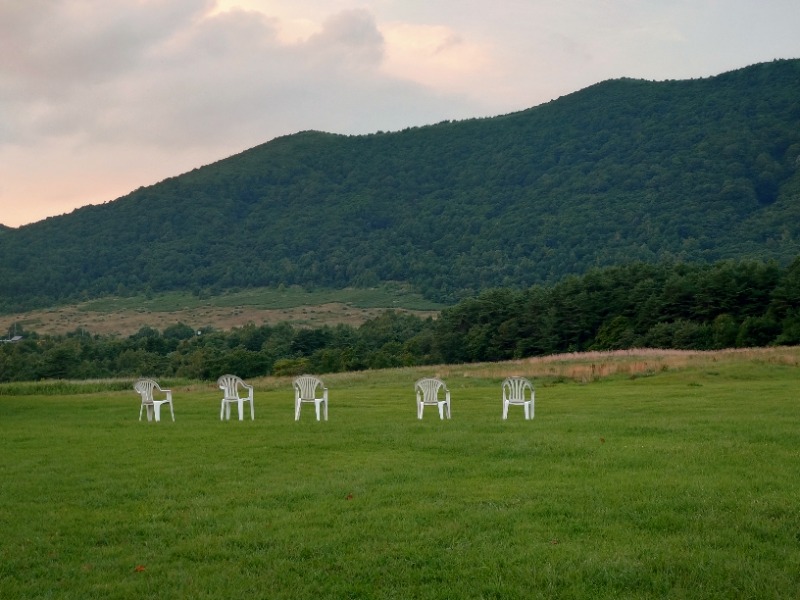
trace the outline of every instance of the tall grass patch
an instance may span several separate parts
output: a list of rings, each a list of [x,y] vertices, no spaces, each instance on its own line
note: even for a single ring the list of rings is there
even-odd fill
[[[318,598],[669,598],[794,597],[800,586],[800,483],[797,476],[800,448],[796,366],[769,362],[740,360],[654,370],[647,378],[623,374],[586,382],[556,376],[537,379],[536,419],[526,422],[513,407],[508,421],[501,421],[500,379],[470,368],[440,368],[452,392],[453,420],[441,422],[433,410],[416,420],[413,386],[415,378],[433,373],[410,369],[326,376],[330,394],[330,422],[317,423],[307,405],[295,423],[289,378],[256,381],[256,421],[219,422],[219,395],[211,384],[174,385],[176,422],[138,422],[138,396],[132,391],[0,396],[0,432],[2,436],[0,522],[4,536],[0,558],[0,597],[51,598],[231,597]]]

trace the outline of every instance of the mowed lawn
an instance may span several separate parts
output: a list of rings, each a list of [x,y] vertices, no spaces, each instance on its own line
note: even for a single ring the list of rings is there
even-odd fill
[[[432,408],[417,421],[412,387],[415,379],[438,370],[411,369],[325,376],[330,395],[330,421],[317,423],[311,407],[305,405],[300,423],[294,421],[290,379],[256,379],[256,420],[219,422],[219,394],[213,384],[173,384],[176,422],[138,422],[139,400],[133,390],[51,395],[0,395],[0,598],[298,598],[452,598],[798,598],[800,588],[800,369],[796,364],[736,357],[584,382],[562,377],[532,377],[537,389],[535,420],[525,422],[520,407],[512,407],[509,421],[501,421],[500,377],[488,377],[469,367],[439,369],[452,391],[452,421],[441,422]]]

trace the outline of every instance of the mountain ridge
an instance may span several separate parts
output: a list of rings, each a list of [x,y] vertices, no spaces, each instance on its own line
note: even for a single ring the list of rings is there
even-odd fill
[[[16,229],[0,228],[0,310],[8,311],[109,294],[189,289],[213,292],[231,288],[288,285],[333,287],[370,286],[382,281],[406,281],[430,298],[451,302],[492,286],[520,287],[549,282],[599,266],[635,261],[711,261],[728,258],[759,258],[788,263],[800,250],[800,59],[758,64],[709,78],[658,82],[624,78],[605,81],[531,108],[508,114],[356,136],[306,131],[279,138],[100,205],[89,206]]]

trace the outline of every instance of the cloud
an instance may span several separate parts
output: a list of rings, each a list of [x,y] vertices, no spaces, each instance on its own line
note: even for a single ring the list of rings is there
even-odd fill
[[[306,51],[312,56],[324,59],[326,67],[333,66],[338,69],[342,67],[360,70],[366,68],[377,68],[384,58],[384,38],[377,28],[373,15],[364,9],[354,9],[340,12],[325,19],[321,32],[312,35],[303,45]]]
[[[197,19],[214,4],[210,1],[184,0],[133,2],[122,0],[57,2],[38,0],[23,3],[3,0],[0,6],[0,85],[4,91],[2,107],[14,116],[16,126],[5,128],[0,143],[26,143],[38,137],[70,135],[90,131],[102,123],[102,109],[115,101],[114,85],[123,85],[127,77],[146,66],[152,58],[149,54],[154,47]]]
[[[262,131],[252,142],[264,141],[262,136],[336,123],[323,109],[304,124],[298,107],[313,108],[324,97],[339,97],[338,109],[347,107],[356,115],[362,111],[360,95],[395,106],[391,95],[403,90],[417,101],[427,94],[424,89],[380,71],[386,46],[372,14],[362,9],[343,11],[325,18],[320,31],[299,44],[285,44],[278,37],[277,21],[254,11],[235,10],[212,14],[209,1],[132,2],[118,1],[34,3],[29,11],[14,10],[13,19],[4,20],[4,28],[13,30],[20,52],[3,62],[4,83],[15,90],[9,112],[16,114],[15,125],[4,131],[0,144],[32,142],[36,137],[73,137],[86,143],[138,143],[154,145],[201,145],[234,138],[248,131]],[[436,93],[428,93],[443,118],[446,102],[436,102]],[[100,10],[89,13],[89,5]]]
[[[387,59],[385,65],[386,72],[403,79],[410,79],[432,88],[439,87],[468,94],[478,80],[490,77],[494,64],[491,49],[488,45],[466,39],[463,35],[449,27],[441,25],[423,25],[400,22],[386,24],[384,31],[387,42]]]

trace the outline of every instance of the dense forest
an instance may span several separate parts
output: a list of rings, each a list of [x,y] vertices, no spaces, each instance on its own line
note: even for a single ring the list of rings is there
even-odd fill
[[[502,360],[570,351],[622,349],[640,347],[706,349],[800,344],[800,257],[785,269],[770,261],[723,261],[708,265],[679,263],[654,265],[641,263],[591,270],[583,276],[569,276],[553,286],[536,285],[523,290],[504,288],[488,290],[443,311],[437,320],[388,311],[357,328],[343,325],[313,329],[249,324],[229,331],[197,331],[180,322],[159,331],[147,327],[127,338],[90,336],[79,330],[65,336],[42,336],[27,331],[19,342],[0,344],[0,381],[152,376],[212,380],[229,371],[244,377],[346,371],[416,365]]]
[[[528,110],[492,118],[443,123],[396,132],[351,137],[310,131],[284,137],[98,206],[92,206],[16,229],[0,228],[0,310],[10,313],[100,296],[180,290],[215,294],[230,288],[289,286],[341,288],[370,286],[382,281],[407,282],[429,298],[453,304],[491,288],[523,289],[560,282],[565,276],[634,261],[650,264],[680,262],[709,264],[726,259],[774,260],[784,267],[800,254],[800,60],[783,60],[757,65],[705,79],[656,82],[627,79],[607,81]]]

